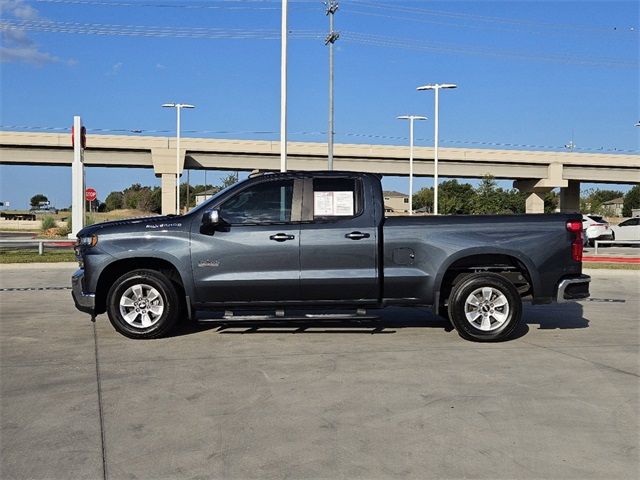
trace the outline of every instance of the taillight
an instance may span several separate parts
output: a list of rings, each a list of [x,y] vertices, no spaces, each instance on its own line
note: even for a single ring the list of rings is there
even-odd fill
[[[582,260],[583,249],[582,226],[582,222],[577,220],[573,220],[567,222],[566,226],[567,230],[575,235],[571,245],[571,251],[573,261],[581,262]]]

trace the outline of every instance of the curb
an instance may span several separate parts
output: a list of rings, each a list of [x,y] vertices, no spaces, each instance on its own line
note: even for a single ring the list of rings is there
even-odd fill
[[[598,257],[592,256],[583,256],[582,261],[584,262],[619,263],[640,264],[640,258],[636,257],[626,257],[596,256]]]

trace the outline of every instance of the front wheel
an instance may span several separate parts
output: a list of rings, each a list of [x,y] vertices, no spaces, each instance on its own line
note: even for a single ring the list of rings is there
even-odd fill
[[[116,280],[110,289],[107,298],[107,312],[111,323],[118,332],[130,338],[139,339],[157,338],[166,335],[173,327],[179,318],[180,304],[176,290],[171,281],[159,272],[153,270],[139,269],[125,274]]]
[[[468,340],[477,341],[499,341],[508,339],[513,333],[521,320],[522,312],[522,303],[519,293],[514,285],[502,276],[492,273],[478,273],[467,276],[454,287],[449,298],[449,317],[460,336]]]

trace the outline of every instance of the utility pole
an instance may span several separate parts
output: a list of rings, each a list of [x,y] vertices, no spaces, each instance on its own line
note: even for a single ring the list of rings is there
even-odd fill
[[[325,3],[327,7],[326,14],[329,18],[329,32],[325,40],[325,45],[329,45],[329,111],[328,134],[328,170],[333,170],[333,151],[334,129],[334,54],[333,49],[335,41],[339,38],[339,33],[334,31],[334,16],[339,7],[337,0],[329,0]]]

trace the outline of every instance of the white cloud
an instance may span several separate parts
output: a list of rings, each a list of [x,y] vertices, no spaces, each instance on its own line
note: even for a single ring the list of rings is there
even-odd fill
[[[0,0],[0,15],[4,17],[8,15],[23,20],[32,20],[39,17],[37,10],[30,6],[23,0]]]
[[[20,62],[32,64],[38,66],[51,63],[59,63],[61,59],[50,53],[41,50],[39,46],[22,30],[18,27],[12,26],[8,23],[0,23],[0,42],[2,45],[0,48],[0,61],[4,63],[15,62]],[[0,17],[4,20],[32,20],[40,18],[37,10],[27,4],[25,0],[0,0]]]
[[[161,70],[165,70],[167,67],[168,66],[158,63],[156,65],[156,69]]]
[[[60,59],[46,52],[41,52],[35,46],[21,47],[6,47],[2,46],[0,49],[0,60],[3,62],[21,62],[33,64],[39,66],[49,63],[56,63],[60,61]]]

